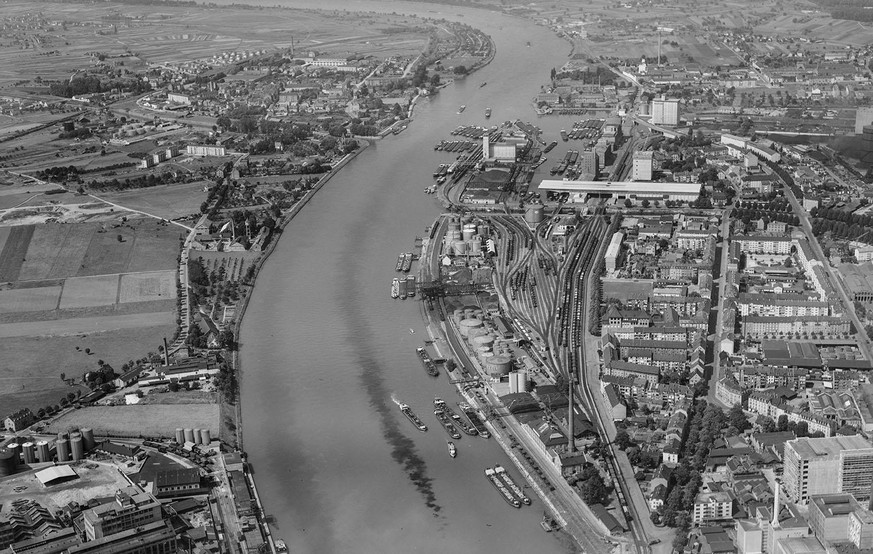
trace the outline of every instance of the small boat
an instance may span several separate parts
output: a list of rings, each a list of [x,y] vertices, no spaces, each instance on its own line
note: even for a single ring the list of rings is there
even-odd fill
[[[395,299],[399,297],[400,293],[400,279],[398,278],[394,278],[392,284],[391,293],[391,297]]]
[[[562,129],[560,132],[560,135],[563,141],[567,142],[569,138],[567,132],[567,131]]]
[[[399,406],[400,409],[404,414],[421,432],[425,432],[428,430],[427,426],[423,423],[407,404],[400,403]]]
[[[550,151],[558,145],[557,141],[552,141],[544,148],[543,152],[546,153],[550,152]]]
[[[398,257],[397,262],[395,267],[395,271],[401,271],[403,266],[404,260],[404,254],[400,254]]]
[[[487,82],[484,82],[480,84],[480,88],[481,88],[487,85]]]
[[[411,328],[409,330],[410,334],[414,334],[415,332],[415,330]]]
[[[526,47],[529,47],[527,48],[531,47],[531,43],[529,41],[527,42],[526,43]]]
[[[485,111],[485,116],[486,118],[490,118],[491,116],[492,110],[489,106]]]
[[[403,258],[401,266],[401,270],[408,273],[410,271],[413,259],[413,254],[411,253],[402,254]]]
[[[457,451],[456,447],[454,443],[450,441],[447,441],[448,450],[450,457],[455,458],[457,455]]]
[[[280,539],[275,541],[275,546],[277,554],[278,553],[284,553],[288,551],[286,543],[282,540]]]
[[[461,105],[458,110],[457,113],[459,114],[463,113],[466,108],[466,105]]]

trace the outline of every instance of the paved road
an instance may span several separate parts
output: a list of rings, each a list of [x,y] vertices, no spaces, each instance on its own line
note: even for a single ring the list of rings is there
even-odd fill
[[[707,400],[711,403],[722,405],[715,397],[716,384],[722,375],[720,364],[720,343],[725,334],[733,331],[733,329],[723,329],[723,307],[727,282],[726,275],[729,256],[729,240],[730,218],[726,215],[731,209],[725,211],[720,229],[721,239],[721,254],[719,268],[719,278],[717,282],[717,291],[716,302],[713,307],[716,312],[715,329],[713,344],[713,358],[712,373],[709,385]]]
[[[809,215],[797,199],[790,187],[784,186],[785,195],[791,204],[794,211],[798,215],[801,225],[816,258],[822,261],[823,267],[839,296],[844,311],[851,320],[857,332],[856,334],[858,345],[867,360],[873,359],[873,348],[870,343],[870,339],[866,335],[865,328],[855,312],[853,304],[849,298],[843,282],[832,268],[819,243],[812,231]]]

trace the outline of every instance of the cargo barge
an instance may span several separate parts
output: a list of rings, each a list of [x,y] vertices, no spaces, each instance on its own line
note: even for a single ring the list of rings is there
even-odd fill
[[[458,404],[461,410],[473,426],[477,431],[479,436],[485,438],[490,438],[491,435],[484,423],[475,409],[464,401]]]
[[[521,489],[515,483],[510,476],[501,465],[495,465],[494,470],[496,475],[503,480],[509,489],[524,505],[531,505],[531,499],[525,495]]]
[[[434,410],[434,414],[439,422],[450,436],[454,439],[457,440],[461,439],[461,434],[458,432],[451,419],[443,410],[438,408]],[[435,407],[437,404],[435,398]]]
[[[404,272],[408,272],[410,271],[413,259],[413,253],[406,253],[402,255],[403,257],[401,269]]]
[[[403,278],[399,278],[399,297],[402,299],[406,299],[408,295],[407,288],[407,281]]]
[[[400,409],[409,420],[417,427],[419,431],[424,432],[428,430],[427,426],[423,423],[407,404],[400,403],[399,406]]]
[[[397,299],[399,297],[400,293],[400,282],[399,284],[400,279],[398,278],[394,278],[392,284],[391,292],[391,296],[393,299]]]
[[[416,280],[415,276],[409,275],[406,277],[407,289],[407,293],[409,297],[414,297],[416,293]]]
[[[425,370],[430,376],[435,377],[439,375],[439,372],[437,368],[435,363],[430,358],[424,348],[418,347],[416,351],[423,365]]]
[[[464,420],[456,413],[441,399],[435,397],[434,405],[445,412],[461,429],[466,434],[472,436],[478,435],[478,431],[474,427]],[[439,400],[439,406],[437,403]]]
[[[558,145],[557,141],[552,141],[544,148],[543,153],[548,153]]]
[[[486,468],[484,472],[486,477],[501,494],[501,495],[507,503],[516,508],[520,508],[521,504],[519,500],[513,495],[505,485],[502,479],[497,476],[493,468]]]
[[[403,266],[404,258],[404,254],[400,254],[398,257],[397,262],[395,267],[395,271],[401,271]]]

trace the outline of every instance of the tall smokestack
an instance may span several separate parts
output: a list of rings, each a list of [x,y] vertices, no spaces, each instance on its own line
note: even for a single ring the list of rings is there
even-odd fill
[[[776,488],[774,497],[773,514],[773,518],[771,524],[774,528],[779,526],[780,497],[780,485],[777,480],[776,484]]]
[[[164,353],[164,364],[165,366],[169,366],[169,362],[168,345],[166,337],[163,337]]]

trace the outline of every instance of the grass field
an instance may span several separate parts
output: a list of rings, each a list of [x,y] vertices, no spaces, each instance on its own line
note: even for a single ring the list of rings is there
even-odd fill
[[[153,436],[174,437],[176,427],[209,429],[213,436],[218,436],[219,416],[219,404],[162,404],[158,406],[148,405],[113,406],[94,406],[71,411],[53,422],[48,429],[51,433],[71,427],[91,427],[96,435],[106,434],[132,436]]]
[[[100,275],[96,276],[69,278],[65,281],[61,298],[60,308],[64,309],[71,308],[81,308],[112,305],[116,303],[118,292],[119,275]]]
[[[80,377],[84,372],[95,369],[100,359],[118,369],[132,357],[140,358],[149,352],[157,352],[163,338],[171,338],[174,328],[173,315],[168,315],[163,325],[126,328],[113,325],[102,331],[92,323],[89,330],[85,324],[78,334],[40,336],[37,329],[29,336],[11,336],[7,333],[0,338],[0,356],[5,361],[0,366],[0,415],[22,407],[38,408],[58,401],[61,395],[74,390],[62,383],[58,375],[64,371],[68,378]],[[91,348],[91,355],[85,354],[84,348]],[[83,322],[83,320],[68,320],[72,322]]]
[[[51,286],[47,287],[30,288],[6,290],[0,291],[0,313],[32,312],[36,311],[53,310],[58,306],[58,301],[61,290],[61,286]]]
[[[54,319],[0,324],[0,343],[11,337],[39,337],[85,335],[96,333],[128,329],[138,329],[146,327],[163,326],[170,329],[165,333],[171,337],[174,327],[175,313],[171,311],[152,312],[116,315],[87,316],[64,319]]]
[[[30,225],[12,227],[8,235],[0,255],[0,282],[17,281],[24,259],[34,232],[34,226]]]
[[[62,278],[77,275],[82,260],[98,227],[92,224],[72,225],[45,225],[36,227],[26,254],[26,260],[22,266],[17,280],[33,280]]]
[[[169,271],[129,274],[121,275],[119,302],[124,303],[172,299],[176,299],[176,270],[167,270]]]
[[[200,205],[207,198],[202,186],[207,182],[200,181],[184,184],[178,184],[141,189],[128,192],[101,194],[100,197],[112,202],[129,208],[143,211],[167,219],[173,219],[199,212]]]

